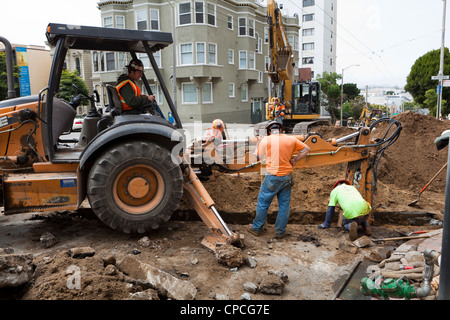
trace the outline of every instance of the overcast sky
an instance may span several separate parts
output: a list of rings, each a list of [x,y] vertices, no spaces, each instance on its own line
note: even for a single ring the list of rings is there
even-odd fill
[[[358,87],[383,85],[404,87],[410,69],[416,59],[431,50],[439,49],[441,45],[443,8],[443,0],[337,0],[337,72],[342,74],[342,69],[355,64],[360,64],[344,70],[344,83],[357,83]],[[44,45],[46,25],[50,22],[97,26],[101,25],[100,12],[97,8],[98,0],[17,0],[13,1],[2,1],[1,7],[2,15],[0,19],[0,35],[8,39],[11,43]],[[297,13],[302,16],[302,0],[277,0],[277,4],[283,4],[290,14]],[[448,46],[450,38],[450,31],[446,30],[445,44]],[[450,2],[447,6],[447,22],[450,18],[448,15]]]

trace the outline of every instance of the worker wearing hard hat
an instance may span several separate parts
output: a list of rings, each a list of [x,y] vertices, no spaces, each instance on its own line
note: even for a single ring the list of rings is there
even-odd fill
[[[267,135],[258,143],[256,155],[261,158],[266,158],[266,169],[268,173],[264,179],[259,192],[256,211],[256,216],[252,224],[247,225],[247,230],[254,235],[258,236],[262,234],[268,210],[274,197],[277,196],[279,208],[275,223],[275,238],[283,238],[286,234],[286,228],[290,212],[291,189],[293,184],[292,176],[293,166],[300,160],[306,157],[310,149],[308,146],[294,137],[283,134],[283,126],[279,123],[275,121],[271,121],[266,127]],[[292,156],[297,153],[295,157]]]
[[[274,105],[271,110],[272,111],[276,121],[280,123],[281,124],[283,124],[283,119],[286,113],[286,109],[284,105],[280,102],[280,99],[276,98],[274,100]]]
[[[207,141],[205,142],[214,142],[214,146],[215,144],[217,146],[221,144],[224,138],[224,122],[220,119],[215,119],[212,124],[212,128],[208,129],[205,140]]]
[[[369,222],[367,221],[368,215],[371,211],[371,205],[363,198],[358,190],[346,180],[340,180],[335,183],[331,192],[325,219],[325,222],[318,226],[319,230],[330,227],[333,216],[335,212],[335,206],[338,204],[343,211],[343,225],[346,230],[349,231],[350,240],[355,241],[357,237],[358,226],[360,225],[367,236],[371,234]]]

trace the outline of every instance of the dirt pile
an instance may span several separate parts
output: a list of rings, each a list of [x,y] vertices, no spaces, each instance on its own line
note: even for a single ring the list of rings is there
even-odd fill
[[[418,193],[447,161],[447,149],[437,151],[434,141],[446,130],[450,128],[450,121],[441,121],[429,116],[407,111],[392,118],[401,123],[402,129],[399,138],[385,150],[379,162],[377,170],[378,175],[377,192],[374,196],[374,209],[382,210],[403,211],[412,210],[406,205],[417,198]],[[293,172],[295,184],[293,188],[291,207],[291,212],[325,212],[329,194],[334,182],[345,177],[346,163],[333,166],[313,169],[299,170]],[[222,212],[237,212],[254,213],[261,180],[260,173],[245,173],[241,174],[221,174],[203,183]],[[427,189],[427,209],[442,211],[446,181],[445,169]],[[314,131],[320,134],[324,139],[339,138],[355,132],[353,128],[341,127],[319,126]],[[388,123],[381,123],[372,133],[372,138],[383,138],[386,132],[389,136],[396,127],[388,130]],[[269,212],[277,211],[276,199]]]

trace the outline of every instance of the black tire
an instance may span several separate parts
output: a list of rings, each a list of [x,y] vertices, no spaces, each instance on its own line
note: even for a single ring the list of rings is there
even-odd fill
[[[145,141],[132,141],[119,145],[117,145],[105,151],[95,162],[89,174],[87,186],[87,194],[92,209],[102,222],[114,229],[120,230],[126,233],[144,233],[153,229],[157,229],[162,224],[170,219],[173,213],[177,209],[183,194],[183,179],[180,166],[172,161],[169,151],[153,143]]]

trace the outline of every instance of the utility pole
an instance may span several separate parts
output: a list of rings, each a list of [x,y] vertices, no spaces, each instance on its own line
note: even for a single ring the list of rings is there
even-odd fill
[[[441,46],[440,59],[440,67],[438,77],[439,82],[438,89],[438,99],[437,106],[436,119],[440,119],[442,115],[442,96],[443,86],[444,74],[443,70],[444,66],[444,59],[445,37],[445,33],[446,11],[446,0],[443,0],[444,4],[443,5],[443,11],[442,32]]]

